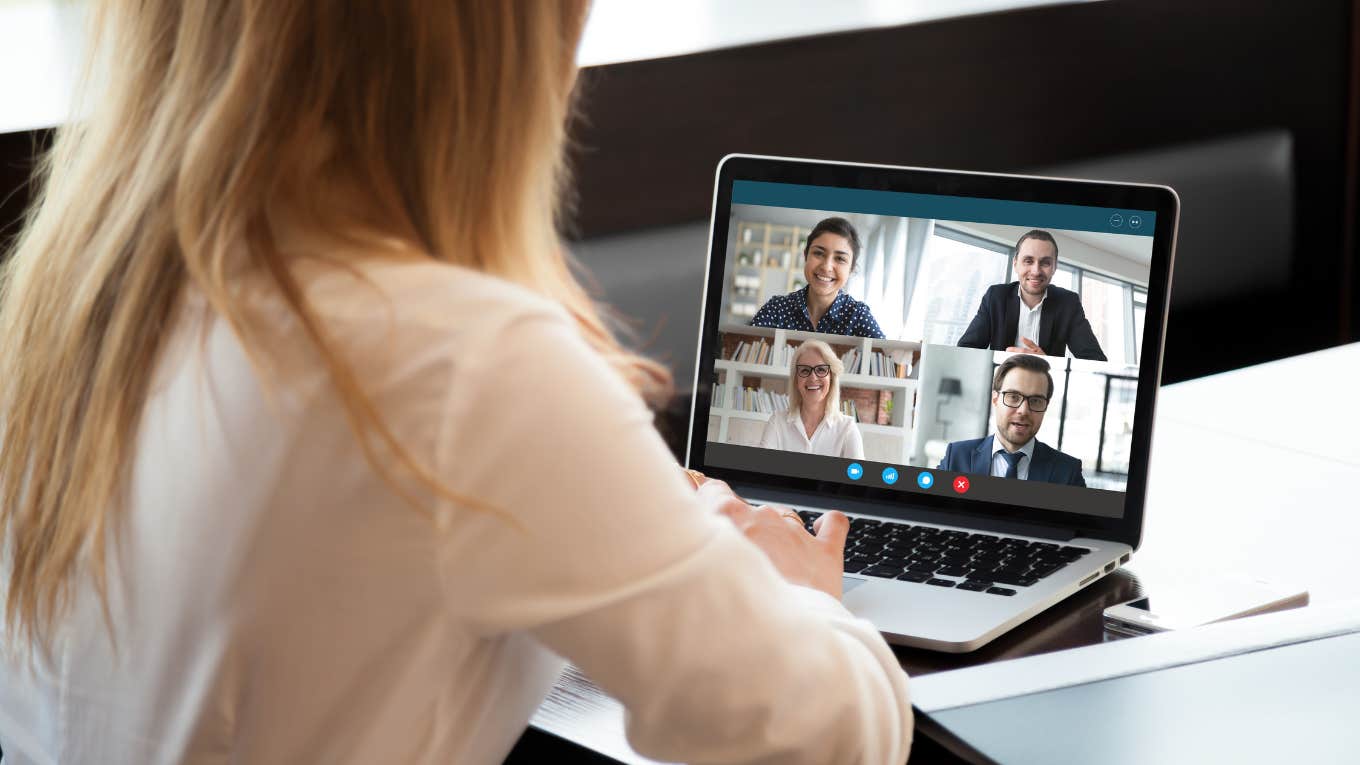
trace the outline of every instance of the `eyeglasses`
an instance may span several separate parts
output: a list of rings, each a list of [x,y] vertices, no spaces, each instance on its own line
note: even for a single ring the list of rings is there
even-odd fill
[[[820,378],[824,378],[828,376],[830,372],[830,364],[821,364],[816,366],[796,365],[796,373],[799,378],[806,378],[815,373],[816,377]]]
[[[1000,398],[1003,404],[1010,408],[1018,408],[1023,401],[1027,401],[1030,411],[1035,412],[1041,412],[1045,411],[1049,402],[1048,398],[1044,396],[1027,396],[1015,391],[1000,391]]]

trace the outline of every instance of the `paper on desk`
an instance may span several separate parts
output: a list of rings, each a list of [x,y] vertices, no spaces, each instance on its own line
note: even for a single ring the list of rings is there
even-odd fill
[[[912,678],[913,707],[928,714],[949,709],[1220,658],[1315,639],[1360,632],[1360,600],[1319,605],[1141,637]]]
[[[637,754],[628,743],[624,734],[624,710],[621,704],[593,683],[575,666],[569,664],[555,683],[548,696],[532,717],[529,723],[540,729],[628,765],[666,765]]]

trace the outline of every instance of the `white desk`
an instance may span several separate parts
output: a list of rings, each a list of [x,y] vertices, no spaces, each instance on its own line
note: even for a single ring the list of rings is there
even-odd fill
[[[1360,528],[1360,356],[1359,343],[1165,387],[1160,394],[1154,434],[1143,544],[1127,568],[1156,576],[1178,571],[1190,576],[1210,568],[1243,571],[1273,580],[1295,582],[1309,589],[1313,604],[1360,598],[1360,584],[1350,566]],[[560,682],[532,720],[532,725],[624,762],[648,763],[630,750],[622,734],[622,707],[573,673]],[[1035,620],[1060,618],[1061,606],[1040,615]]]
[[[1358,343],[1165,387],[1161,392],[1155,426],[1143,544],[1128,568],[1138,574],[1200,568],[1188,562],[1203,559],[1208,550],[1216,567],[1304,585],[1315,603],[1360,597],[1360,583],[1350,566],[1360,531],[1360,356]]]

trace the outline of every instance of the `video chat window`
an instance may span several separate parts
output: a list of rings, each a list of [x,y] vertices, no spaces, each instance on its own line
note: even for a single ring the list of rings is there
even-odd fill
[[[708,436],[711,442],[1123,491],[1126,481],[1152,237],[947,220],[736,204],[732,205],[718,357],[715,363]],[[1009,375],[1001,392],[996,375],[1010,356],[1026,356]],[[1025,456],[995,454],[993,449],[1002,442]]]

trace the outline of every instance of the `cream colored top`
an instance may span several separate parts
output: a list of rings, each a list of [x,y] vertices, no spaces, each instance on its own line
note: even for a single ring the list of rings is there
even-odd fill
[[[27,666],[11,649],[0,667],[0,735],[6,763],[500,763],[568,658],[626,705],[629,743],[650,758],[699,762],[902,763],[908,752],[912,722],[905,677],[881,636],[827,595],[791,585],[724,519],[701,509],[634,392],[579,338],[561,309],[505,282],[454,267],[408,262],[365,266],[370,286],[335,270],[305,275],[307,293],[397,437],[457,492],[503,510],[503,517],[442,501],[425,513],[399,500],[366,463],[339,405],[286,313],[266,298],[283,381],[267,396],[236,338],[220,321],[183,317],[161,362],[142,422],[117,557],[109,570],[115,650],[87,580],[78,580],[74,608],[55,634],[52,655]]]
[[[760,443],[763,448],[798,452],[851,459],[864,459],[863,439],[854,417],[838,412],[828,412],[809,438],[799,413],[782,410],[772,414],[763,428]]]

